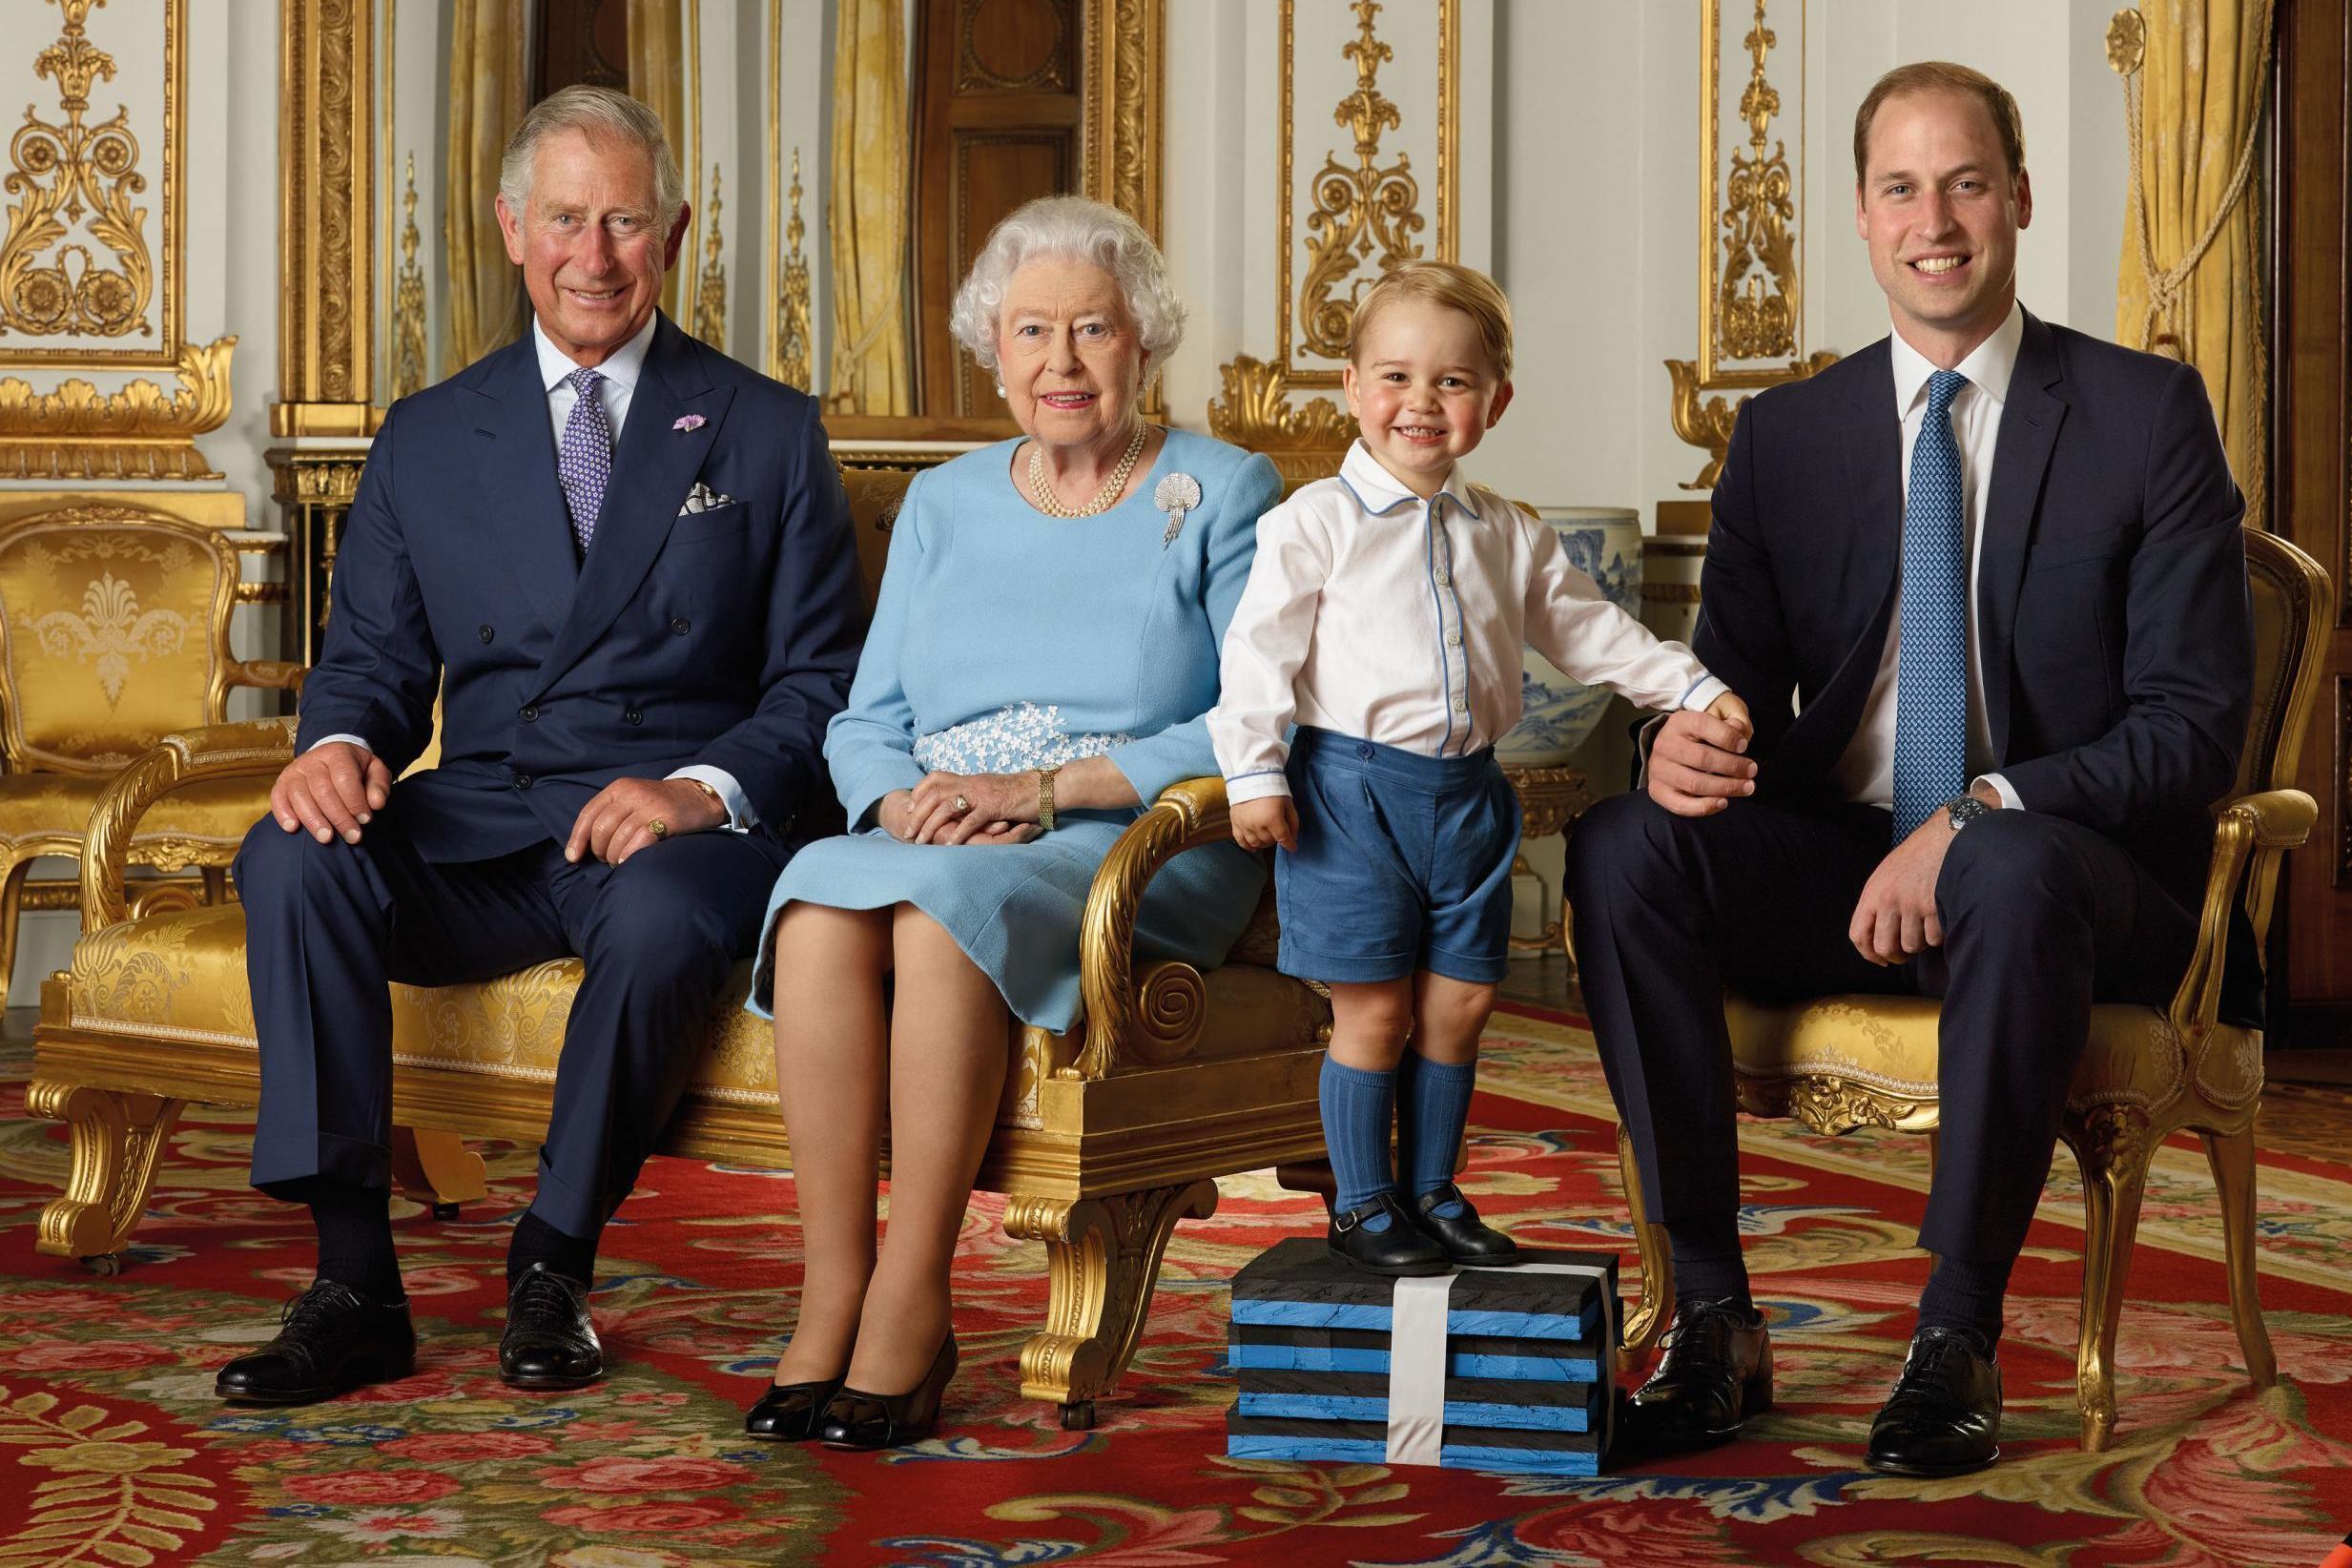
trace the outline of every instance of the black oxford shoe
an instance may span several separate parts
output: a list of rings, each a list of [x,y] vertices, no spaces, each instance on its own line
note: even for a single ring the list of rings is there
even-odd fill
[[[266,1347],[223,1365],[217,1376],[216,1393],[224,1400],[255,1405],[298,1405],[327,1399],[361,1386],[404,1378],[414,1372],[416,1340],[407,1302],[380,1304],[348,1286],[321,1279],[285,1306],[280,1331]]]
[[[1867,1457],[1870,1469],[1886,1473],[1929,1477],[1963,1475],[1985,1467],[1996,1459],[2002,1398],[1998,1362],[1974,1333],[1959,1329],[1923,1327],[1914,1334],[1897,1386],[1872,1423]]]
[[[828,1380],[770,1385],[745,1415],[745,1431],[750,1437],[771,1441],[806,1441],[819,1436],[823,1414],[830,1401],[843,1387],[843,1378],[836,1377]]]
[[[1768,1332],[1758,1310],[1727,1301],[1693,1298],[1679,1301],[1663,1340],[1664,1352],[1655,1372],[1628,1400],[1628,1424],[1644,1445],[1665,1451],[1708,1447],[1730,1439],[1747,1417],[1769,1411],[1773,1398],[1773,1364]]]
[[[1412,1214],[1416,1226],[1439,1245],[1452,1264],[1466,1267],[1510,1267],[1522,1260],[1516,1242],[1508,1235],[1484,1224],[1457,1186],[1448,1183],[1417,1197],[1412,1203]],[[1458,1211],[1449,1218],[1434,1211],[1450,1204],[1458,1206]]]
[[[1384,1276],[1413,1276],[1440,1274],[1449,1271],[1450,1264],[1444,1248],[1410,1219],[1393,1191],[1384,1191],[1353,1210],[1335,1212],[1327,1228],[1327,1244],[1331,1254],[1364,1271]],[[1390,1221],[1384,1228],[1373,1230],[1365,1223],[1384,1214]]]
[[[509,1293],[507,1319],[498,1349],[501,1378],[511,1387],[533,1390],[563,1390],[580,1388],[600,1378],[603,1371],[601,1345],[590,1319],[585,1284],[549,1271],[544,1263],[534,1263],[516,1281]]]
[[[841,1386],[823,1409],[817,1436],[826,1447],[838,1450],[870,1451],[912,1445],[929,1436],[936,1426],[945,1390],[959,1363],[959,1351],[952,1331],[942,1343],[930,1369],[914,1389],[900,1394],[881,1395]]]

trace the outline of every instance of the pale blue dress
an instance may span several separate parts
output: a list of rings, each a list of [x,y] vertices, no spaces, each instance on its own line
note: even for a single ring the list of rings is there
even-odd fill
[[[896,522],[878,602],[846,708],[829,726],[825,756],[853,831],[802,848],[784,871],[770,899],[767,927],[789,900],[861,910],[912,902],[946,929],[1025,1022],[1062,1031],[1078,1020],[1080,921],[1095,873],[1119,835],[1143,808],[1061,813],[1056,830],[1023,845],[947,846],[898,842],[874,824],[883,796],[917,785],[929,771],[1006,774],[1098,754],[1109,757],[1146,804],[1175,781],[1218,773],[1204,719],[1218,698],[1221,641],[1250,570],[1257,519],[1279,496],[1278,473],[1266,458],[1202,436],[1170,430],[1148,478],[1119,506],[1086,519],[1052,520],[1026,504],[1011,481],[1012,441],[963,455],[914,479]],[[1208,967],[1220,961],[1252,913],[1264,880],[1261,861],[1228,843],[1182,854],[1151,880],[1139,921],[1139,950]],[[1202,496],[1172,541],[1154,491],[1171,474],[1190,475]],[[770,935],[749,1006],[768,1017]]]

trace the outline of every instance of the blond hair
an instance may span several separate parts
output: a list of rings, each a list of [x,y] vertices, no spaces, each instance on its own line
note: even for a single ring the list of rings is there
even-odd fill
[[[1977,99],[1987,110],[2001,146],[2012,184],[2025,166],[2025,147],[2021,113],[2012,95],[1988,75],[1970,67],[1947,61],[1926,61],[1900,66],[1880,76],[1858,108],[1853,134],[1853,148],[1858,186],[1867,180],[1867,140],[1876,113],[1888,99],[1899,94],[1942,92]]]
[[[1370,324],[1382,309],[1405,299],[1426,300],[1468,315],[1476,328],[1484,351],[1500,381],[1509,381],[1513,364],[1511,309],[1506,295],[1490,277],[1474,269],[1452,262],[1422,260],[1399,263],[1372,283],[1356,303],[1347,344],[1348,359],[1353,362]]]

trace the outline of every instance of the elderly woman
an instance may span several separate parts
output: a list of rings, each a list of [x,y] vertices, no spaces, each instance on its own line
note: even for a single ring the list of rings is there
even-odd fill
[[[779,1084],[801,1214],[806,1267],[796,1329],[747,1426],[752,1435],[864,1449],[907,1443],[929,1432],[957,1360],[950,1304],[950,1262],[1008,1068],[1011,1018],[1062,1032],[1077,1021],[1080,920],[1093,875],[1124,827],[1168,784],[1216,770],[1203,717],[1217,700],[1220,641],[1250,568],[1256,518],[1279,493],[1272,464],[1222,443],[1146,424],[1140,398],[1179,340],[1184,317],[1148,237],[1116,209],[1066,196],[1030,202],[998,225],[954,304],[952,328],[1000,385],[1023,438],[970,452],[916,479],[895,526],[884,583],[847,709],[831,724],[825,752],[853,832],[802,850],[776,886],[753,1009],[774,1012]],[[1138,937],[1157,954],[1214,965],[1242,929],[1261,888],[1260,864],[1230,845],[1181,857],[1151,883]],[[888,1241],[876,1255],[877,1164],[886,1106],[893,1160]]]

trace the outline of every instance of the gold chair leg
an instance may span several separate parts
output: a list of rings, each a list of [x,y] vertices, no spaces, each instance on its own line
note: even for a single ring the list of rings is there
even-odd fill
[[[1058,1404],[1063,1430],[1088,1430],[1095,1422],[1094,1399],[1109,1392],[1129,1363],[1140,1338],[1165,1248],[1177,1220],[1213,1215],[1218,1199],[1214,1182],[1205,1179],[1183,1185],[1082,1199],[1015,1196],[1007,1204],[1002,1227],[1009,1237],[1044,1241],[1047,1248],[1050,1282],[1046,1327],[1024,1343],[1021,1354],[1021,1394]]]
[[[2135,1108],[2113,1104],[2097,1106],[2065,1135],[2081,1166],[2086,1207],[2077,1372],[2081,1450],[2101,1453],[2110,1445],[2115,1421],[2115,1349],[2152,1145],[2147,1116]]]
[[[122,1252],[142,1213],[164,1149],[184,1102],[140,1093],[112,1091],[36,1080],[30,1087],[27,1104],[31,1114],[69,1123],[72,1130],[72,1164],[66,1193],[46,1206],[39,1219],[36,1250],[48,1255],[78,1257],[97,1273],[118,1273]]]
[[[1664,1328],[1673,1292],[1672,1260],[1663,1227],[1648,1220],[1639,1172],[1638,1161],[1629,1136],[1620,1124],[1618,1133],[1618,1148],[1623,1187],[1639,1255],[1641,1286],[1639,1305],[1626,1313],[1618,1358],[1618,1371],[1627,1372],[1640,1370]]]
[[[391,1156],[394,1178],[402,1189],[424,1200],[437,1219],[455,1219],[461,1204],[481,1199],[486,1192],[486,1170],[481,1155],[468,1149],[458,1133],[397,1126],[392,1130]]]
[[[2277,1380],[2276,1360],[2259,1302],[2255,1248],[2257,1160],[2251,1125],[2229,1134],[2200,1133],[2219,1196],[2232,1314],[2251,1381],[2258,1390],[2271,1387]]]
[[[0,1010],[6,1007],[16,950],[23,888],[32,864],[31,859],[18,860],[0,851]]]

